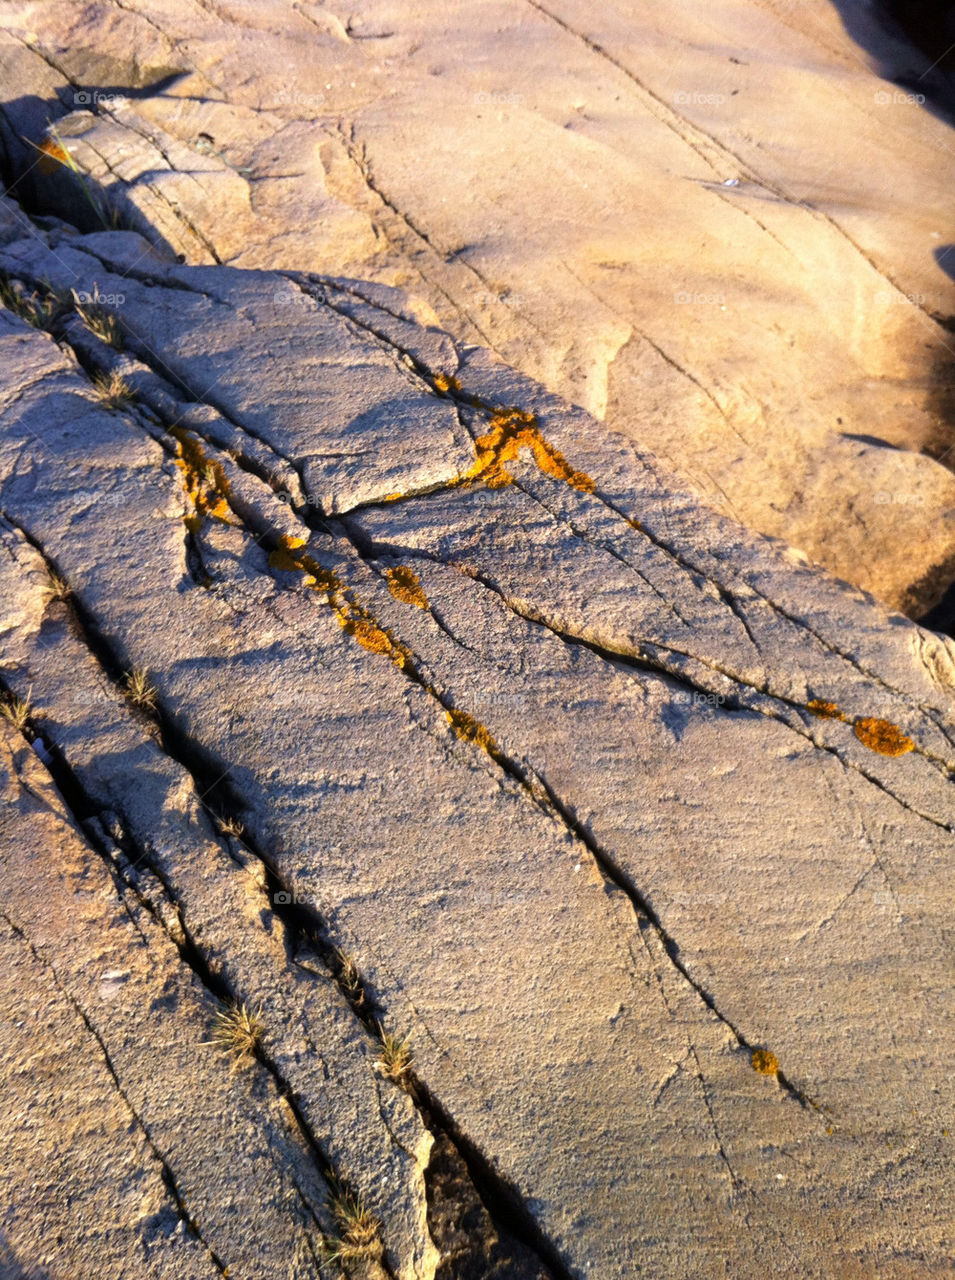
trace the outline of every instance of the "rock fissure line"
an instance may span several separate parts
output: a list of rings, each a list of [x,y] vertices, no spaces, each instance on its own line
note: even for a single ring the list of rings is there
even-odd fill
[[[127,829],[119,846],[131,863],[132,876],[124,873],[113,852],[98,836],[95,820],[103,814],[102,802],[84,788],[59,744],[53,740],[54,751],[43,762],[77,829],[105,864],[114,883],[121,879],[176,949],[181,961],[198,980],[203,990],[220,1006],[241,1003],[241,994],[231,988],[222,974],[214,969],[189,931],[179,897],[170,883],[164,868],[154,859],[148,849],[133,838]],[[328,1185],[348,1187],[319,1145],[297,1103],[292,1090],[260,1044],[254,1050],[255,1058],[273,1079],[278,1095],[287,1102],[324,1182]],[[135,867],[146,868],[159,884],[167,902],[175,911],[182,936],[178,936],[135,878]],[[125,1094],[102,1039],[71,994],[62,988],[100,1044],[118,1088],[137,1120],[138,1116]],[[79,609],[73,608],[73,615],[86,646],[112,685],[117,684],[89,639]],[[289,1170],[289,1175],[303,1206],[324,1239],[328,1239],[326,1227],[318,1219],[307,1195]],[[131,920],[148,946],[148,941],[129,909],[125,896],[117,883],[117,894]],[[172,1170],[143,1126],[151,1146],[174,1182]],[[201,1234],[190,1216],[184,1213],[184,1221],[201,1240]],[[34,723],[30,728],[36,737],[44,737]],[[0,677],[0,691],[9,692],[5,681]],[[184,1205],[176,1191],[177,1204]],[[221,1265],[210,1248],[210,1255]]]
[[[478,1195],[505,1236],[509,1235],[546,1264],[556,1280],[570,1280],[553,1247],[525,1208],[519,1191],[498,1174],[425,1085],[412,1073],[408,1092],[426,1128],[433,1134],[446,1134],[468,1170]],[[379,1045],[383,1035],[376,1008],[361,1012],[344,978],[337,944],[320,914],[309,906],[298,902],[293,884],[286,882],[273,861],[246,832],[242,843],[264,868],[268,887],[262,890],[271,911],[282,919],[293,955],[303,940],[314,950],[361,1024]],[[206,762],[204,747],[177,728],[159,707],[157,715],[163,751],[189,774],[196,796],[213,795],[218,802],[221,791],[221,770],[216,761]],[[137,844],[134,850],[138,860],[157,878],[170,902],[176,907],[187,940],[185,946],[168,931],[167,923],[155,915],[148,900],[142,900],[212,996],[220,1002],[238,997],[210,967],[197,944],[187,933],[178,896],[148,852]],[[287,1101],[326,1182],[348,1189],[313,1134],[292,1091],[273,1062],[259,1050],[255,1056],[272,1075],[281,1096]],[[112,684],[118,687],[120,667],[115,654],[75,594],[71,593],[73,612],[84,643]],[[55,566],[36,537],[9,518],[4,516],[53,570]],[[207,812],[216,817],[237,816],[228,802],[222,805],[220,814],[200,800]],[[102,854],[114,871],[114,863],[107,852]]]
[[[200,1243],[218,1272],[224,1277],[228,1277],[228,1269],[204,1237],[187,1207],[177,1184],[173,1170],[161,1153],[144,1122],[126,1093],[104,1041],[86,1012],[67,988],[63,986],[53,964],[40,953],[23,932],[0,906],[0,916],[11,930],[17,935],[39,963],[45,967],[58,989],[68,1001],[99,1047],[104,1062],[117,1092],[142,1133],[160,1169],[163,1182],[175,1207],[176,1214],[186,1228]]]

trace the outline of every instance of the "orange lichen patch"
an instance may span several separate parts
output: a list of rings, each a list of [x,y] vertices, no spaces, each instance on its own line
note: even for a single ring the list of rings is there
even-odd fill
[[[518,458],[522,450],[529,449],[542,472],[563,481],[584,492],[594,492],[594,482],[589,476],[570,467],[562,455],[542,437],[534,415],[518,409],[507,409],[496,412],[491,419],[489,433],[476,439],[476,461],[465,477],[465,481],[482,480],[491,488],[503,487],[512,483],[513,478],[505,468],[505,464]]]
[[[220,464],[209,460],[196,439],[182,427],[171,427],[170,434],[176,439],[178,447],[177,465],[183,474],[186,491],[192,507],[193,514],[186,517],[186,524],[192,533],[198,532],[203,518],[208,516],[229,524],[230,509],[229,502],[229,482]]]
[[[817,699],[813,699],[807,704],[807,708],[811,714],[820,718],[845,720],[845,716],[841,711],[836,703]]]
[[[493,757],[502,755],[501,749],[492,737],[486,727],[467,713],[456,709],[446,711],[447,719],[457,737],[466,742],[476,744]]]
[[[912,751],[915,747],[914,741],[908,737],[892,722],[876,718],[860,718],[853,726],[856,737],[869,749],[883,755],[897,757]]]
[[[386,629],[380,626],[374,618],[363,609],[347,603],[341,606],[336,606],[336,612],[340,623],[346,634],[352,637],[368,651],[386,656],[402,670],[412,659],[411,652]]]
[[[777,1075],[779,1070],[779,1064],[775,1054],[765,1049],[755,1049],[752,1054],[752,1066],[758,1073],[766,1075]]]
[[[442,393],[446,393],[450,391],[461,393],[461,385],[457,378],[451,375],[447,375],[439,373],[434,376],[434,384],[436,389]]]
[[[323,567],[313,556],[301,553],[299,549],[304,543],[303,539],[286,536],[279,540],[279,545],[269,556],[270,565],[281,570],[303,572],[307,585],[328,595],[330,603],[345,634],[354,639],[368,651],[386,656],[401,669],[413,663],[413,656],[410,650],[392,635],[390,631],[380,625],[369,611],[349,597],[351,593],[344,582],[334,572]]]
[[[306,572],[298,557],[296,557],[291,549],[283,545],[272,551],[269,556],[269,563],[272,568],[287,572]]]
[[[428,600],[417,576],[409,567],[400,566],[387,569],[385,574],[389,590],[394,597],[403,602],[424,609],[428,609]]]

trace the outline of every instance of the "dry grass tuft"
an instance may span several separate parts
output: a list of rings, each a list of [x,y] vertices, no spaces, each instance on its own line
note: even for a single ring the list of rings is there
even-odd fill
[[[45,288],[42,292],[35,290],[29,293],[21,286],[13,282],[5,275],[0,275],[0,303],[38,329],[49,330],[62,315],[69,310],[72,304],[68,295],[51,288]]]
[[[345,1262],[362,1260],[377,1255],[381,1249],[378,1225],[364,1204],[359,1194],[338,1189],[331,1196],[330,1205],[340,1236],[327,1242],[327,1252],[331,1260]]]
[[[347,997],[353,1006],[357,1007],[364,1003],[365,997],[361,975],[356,962],[350,953],[336,947],[334,954],[339,966],[338,979]]]
[[[141,668],[134,668],[125,675],[124,688],[127,699],[134,705],[148,711],[155,711],[156,707],[157,691],[149,682],[147,672]]]
[[[238,838],[242,836],[244,832],[244,825],[240,820],[234,817],[219,818],[219,829],[222,834]]]
[[[22,733],[27,727],[30,719],[34,713],[29,697],[24,700],[13,694],[5,694],[0,701],[0,715],[18,731]]]
[[[134,390],[122,375],[114,371],[108,374],[98,372],[93,378],[93,385],[96,392],[103,404],[110,408],[121,408],[132,403],[136,397]]]
[[[250,1009],[243,1003],[226,1005],[216,1015],[215,1025],[210,1040],[202,1043],[214,1045],[233,1061],[234,1066],[238,1066],[254,1058],[256,1050],[261,1042],[264,1029],[256,1011]]]
[[[67,600],[71,594],[71,590],[66,580],[53,570],[49,570],[48,575],[51,598],[62,601]]]
[[[124,345],[122,328],[116,316],[98,302],[80,303],[76,294],[73,295],[77,313],[88,330],[95,336],[115,350],[122,350]]]
[[[405,1087],[408,1083],[413,1054],[410,1045],[410,1033],[403,1037],[386,1031],[378,1022],[378,1028],[381,1039],[381,1049],[376,1065],[381,1074],[395,1083]]]

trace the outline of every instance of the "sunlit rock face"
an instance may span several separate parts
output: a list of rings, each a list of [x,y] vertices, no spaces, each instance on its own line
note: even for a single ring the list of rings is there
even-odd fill
[[[0,1172],[7,1200],[0,1259],[5,1275],[215,1277],[526,1280],[946,1274],[952,1250],[946,1207],[954,1202],[951,984],[955,645],[707,506],[647,451],[477,345],[458,342],[395,289],[315,272],[183,264],[154,236],[35,219],[7,199],[0,231],[0,1051]]]
[[[8,169],[27,205],[93,230],[99,221],[131,228],[185,262],[319,272],[403,288],[421,320],[436,320],[459,340],[482,345],[662,460],[716,510],[787,543],[914,618],[936,605],[955,576],[952,361],[952,128],[944,112],[949,21],[941,5],[895,5],[894,13],[858,0],[778,5],[726,0],[702,7],[666,0],[648,6],[580,0],[463,6],[362,0],[344,16],[319,5],[263,0],[205,6],[150,0],[119,6],[53,1],[5,5],[3,137]]]

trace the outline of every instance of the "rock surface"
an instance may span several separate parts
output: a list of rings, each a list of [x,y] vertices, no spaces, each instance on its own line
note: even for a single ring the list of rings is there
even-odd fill
[[[949,86],[934,47],[910,45],[863,0],[799,6],[780,0],[718,0],[699,11],[673,0],[646,6],[576,0],[459,6],[357,0],[346,10],[286,0],[125,0],[121,3],[11,0],[2,7],[3,140],[7,169],[30,199],[73,220],[118,219],[192,262],[323,272],[403,287],[458,340],[480,343],[658,456],[717,508],[759,531],[783,538],[834,572],[915,617],[932,607],[955,577],[955,479],[952,474],[951,126],[933,110],[933,91]],[[295,325],[295,293],[284,299]]]
[[[7,307],[0,311],[0,676],[7,710],[0,892],[16,973],[2,999],[32,1031],[4,1022],[0,1071],[44,1139],[31,1145],[8,1113],[16,1212],[2,1228],[11,1268],[87,1277],[138,1264],[144,1276],[385,1274],[424,1277],[945,1276],[955,1268],[951,993],[955,645],[706,507],[646,453],[487,352],[425,325],[394,290],[319,274],[173,264],[136,233],[34,225],[8,201],[0,254]],[[262,1028],[253,1057],[235,1070],[209,1041],[222,1000],[254,1010]],[[379,1237],[367,1258],[334,1261],[343,1188],[369,1206]],[[70,1191],[108,1152],[103,1181],[112,1227]],[[84,1128],[62,1074],[75,1059],[82,1095],[105,1099],[102,1127]],[[43,1162],[64,1113],[75,1136],[52,1169]],[[408,1037],[413,1059],[404,1072],[394,1043]],[[30,1091],[31,1053],[48,1066]]]

